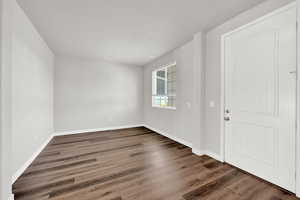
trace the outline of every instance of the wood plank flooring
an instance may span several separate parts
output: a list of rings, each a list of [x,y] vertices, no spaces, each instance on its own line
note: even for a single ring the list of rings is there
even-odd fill
[[[193,154],[191,149],[143,127],[113,131],[97,132],[55,137],[25,172],[13,185],[13,191],[16,200],[201,200],[298,200],[294,195],[231,166],[219,162],[207,156],[198,156]]]

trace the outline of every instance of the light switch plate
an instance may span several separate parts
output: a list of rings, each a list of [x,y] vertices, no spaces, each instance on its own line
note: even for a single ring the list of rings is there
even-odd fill
[[[190,102],[186,102],[186,105],[189,110],[192,106]]]

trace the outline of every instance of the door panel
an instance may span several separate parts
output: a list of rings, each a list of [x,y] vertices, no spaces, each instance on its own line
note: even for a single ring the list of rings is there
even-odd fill
[[[245,37],[246,41],[235,43],[233,49],[235,50],[234,55],[233,66],[232,83],[235,107],[233,108],[241,112],[246,112],[254,114],[273,115],[276,113],[276,109],[275,93],[278,88],[276,84],[277,72],[275,60],[276,58],[276,46],[277,36],[276,31],[272,31],[266,32],[262,31]],[[264,60],[260,58],[264,56]]]
[[[225,107],[230,111],[225,115],[231,119],[225,123],[225,161],[251,173],[267,180],[293,192],[295,191],[295,153],[296,99],[296,77],[292,72],[296,70],[296,8],[292,7],[280,13],[267,18],[230,35],[225,38]]]

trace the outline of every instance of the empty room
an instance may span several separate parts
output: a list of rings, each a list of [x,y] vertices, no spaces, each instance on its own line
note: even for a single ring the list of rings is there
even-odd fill
[[[298,27],[300,0],[122,0],[0,0],[0,200],[300,200],[300,85],[299,76],[300,44]]]

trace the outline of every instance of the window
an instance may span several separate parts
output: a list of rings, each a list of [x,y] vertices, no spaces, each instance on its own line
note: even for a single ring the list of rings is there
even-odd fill
[[[159,69],[152,72],[152,106],[155,107],[167,108],[172,109],[176,109],[176,62],[165,67]]]

